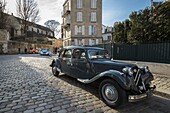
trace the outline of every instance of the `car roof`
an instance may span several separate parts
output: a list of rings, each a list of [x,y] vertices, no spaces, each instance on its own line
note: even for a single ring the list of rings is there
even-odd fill
[[[92,49],[105,50],[104,48],[95,47],[85,46],[66,46],[62,48],[65,49],[78,49],[76,48],[88,50]]]

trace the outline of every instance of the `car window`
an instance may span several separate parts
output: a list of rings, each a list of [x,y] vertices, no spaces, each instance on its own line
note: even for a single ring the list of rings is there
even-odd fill
[[[84,50],[82,49],[75,49],[73,52],[73,58],[78,59],[86,59],[86,55]]]
[[[108,52],[105,50],[89,50],[88,53],[89,58],[92,59],[106,59],[108,56]]]
[[[59,54],[58,56],[59,58],[63,58],[61,57],[63,56],[65,51],[63,50],[62,50],[57,53]]]
[[[70,48],[69,50],[65,50],[65,52],[63,56],[65,58],[71,58],[72,52],[72,50]]]

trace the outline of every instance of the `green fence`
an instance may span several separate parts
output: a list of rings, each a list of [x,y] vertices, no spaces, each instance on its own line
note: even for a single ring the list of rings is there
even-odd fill
[[[145,61],[151,62],[155,62],[170,63],[170,42],[166,42],[168,43],[160,43],[144,44],[133,45],[123,44],[114,44],[110,43],[106,44],[95,45],[95,47],[101,47],[107,49],[112,55],[114,59],[121,60]]]

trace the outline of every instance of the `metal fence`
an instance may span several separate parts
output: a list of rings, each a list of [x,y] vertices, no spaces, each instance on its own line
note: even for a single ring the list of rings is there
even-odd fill
[[[157,43],[141,44],[136,45],[120,44],[115,44],[111,43],[105,44],[95,45],[95,47],[101,47],[107,49],[112,55],[114,59],[119,60],[127,60],[140,61],[155,62],[166,63],[170,63],[170,42],[165,42],[163,43]]]

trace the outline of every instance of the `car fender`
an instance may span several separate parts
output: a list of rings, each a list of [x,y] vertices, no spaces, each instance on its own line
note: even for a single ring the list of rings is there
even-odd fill
[[[103,72],[97,75],[91,79],[76,79],[79,81],[83,83],[87,84],[97,81],[95,80],[99,80],[101,78],[108,77],[106,78],[111,78],[117,82],[123,89],[128,90],[129,90],[132,84],[132,83],[129,77],[124,77],[124,75],[123,77],[124,73],[114,70],[109,70],[104,72]]]
[[[61,70],[61,62],[58,58],[54,58],[52,61],[51,66],[50,64],[51,67],[55,64],[57,67],[58,68]]]

